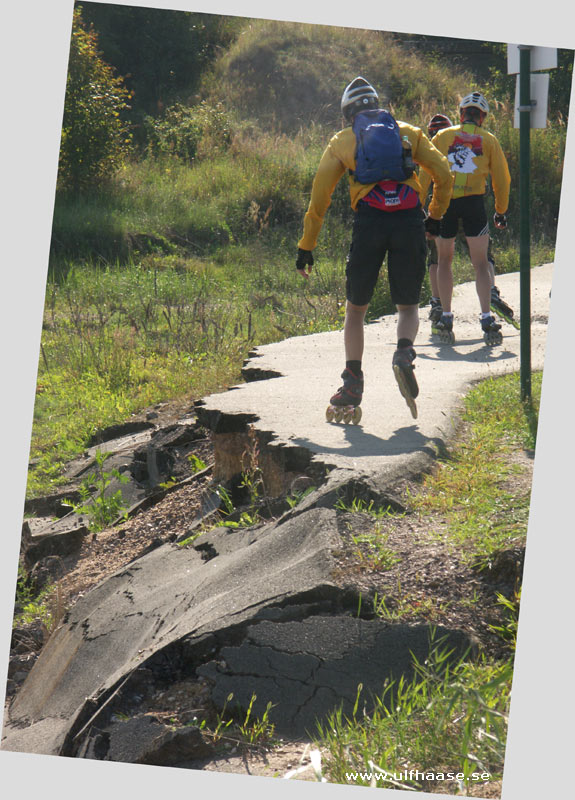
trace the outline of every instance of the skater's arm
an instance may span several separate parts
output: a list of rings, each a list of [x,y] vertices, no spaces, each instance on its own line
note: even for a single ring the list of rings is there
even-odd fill
[[[448,160],[429,140],[425,135],[421,134],[418,140],[417,147],[413,154],[414,159],[422,168],[419,177],[420,185],[428,191],[429,185],[433,180],[433,192],[428,211],[430,216],[435,219],[440,219],[446,211],[451,199],[453,181]]]
[[[331,141],[323,154],[313,182],[309,206],[304,218],[304,233],[298,244],[299,248],[305,250],[313,250],[316,245],[325,214],[331,202],[331,198],[337,184],[345,172],[345,166],[335,152]]]
[[[508,208],[510,185],[511,179],[507,161],[500,144],[494,136],[490,162],[490,168],[492,185],[495,198],[495,212],[498,214],[505,214]]]
[[[419,173],[419,180],[421,188],[419,193],[420,201],[423,207],[425,207],[427,203],[430,189],[432,181],[431,175],[423,169]]]

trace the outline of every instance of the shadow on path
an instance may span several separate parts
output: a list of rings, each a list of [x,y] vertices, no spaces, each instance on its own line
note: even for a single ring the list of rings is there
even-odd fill
[[[483,343],[483,340],[466,340],[460,341],[454,345],[429,343],[423,347],[434,348],[434,355],[430,355],[422,352],[422,344],[417,349],[417,358],[422,360],[459,361],[480,362],[484,363],[495,362],[517,358],[517,355],[511,351],[506,349],[498,349],[497,346],[491,347]],[[483,344],[483,346],[470,352],[461,352],[455,348],[459,346],[466,346],[474,344]]]
[[[430,438],[421,434],[416,425],[412,425],[397,429],[393,432],[392,436],[386,439],[365,432],[361,426],[348,425],[332,423],[325,424],[335,424],[344,429],[344,435],[348,442],[347,446],[337,447],[332,447],[317,443],[306,437],[293,438],[291,442],[318,454],[334,454],[353,458],[355,453],[357,458],[375,456],[397,456],[417,452],[421,452],[433,457],[445,451],[445,441],[439,437]]]

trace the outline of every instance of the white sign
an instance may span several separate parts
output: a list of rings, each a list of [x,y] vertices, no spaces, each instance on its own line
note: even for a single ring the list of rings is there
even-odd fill
[[[546,47],[530,47],[530,71],[536,71],[557,68],[557,49]],[[520,71],[520,52],[519,45],[515,44],[507,44],[508,68],[508,74],[518,74]]]
[[[530,127],[545,129],[547,125],[549,74],[530,74],[530,102],[535,103],[530,112]],[[514,128],[520,128],[520,114],[519,110],[520,102],[520,76],[517,74],[516,84],[515,103]]]

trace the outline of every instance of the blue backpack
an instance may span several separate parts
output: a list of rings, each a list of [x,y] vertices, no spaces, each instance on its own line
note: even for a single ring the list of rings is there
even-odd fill
[[[356,138],[356,168],[354,172],[355,179],[362,184],[376,183],[384,179],[403,181],[410,177],[414,170],[411,154],[411,147],[407,148],[403,146],[399,127],[396,121],[388,111],[377,109],[358,113],[353,120],[352,129]]]

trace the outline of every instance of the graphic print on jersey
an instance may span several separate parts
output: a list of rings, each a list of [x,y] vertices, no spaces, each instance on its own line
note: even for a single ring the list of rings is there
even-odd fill
[[[456,135],[448,150],[447,156],[453,172],[466,173],[466,174],[473,173],[477,168],[475,161],[475,157],[483,155],[482,136],[475,134],[469,134],[462,131]]]
[[[414,208],[420,204],[418,193],[411,187],[404,183],[400,183],[390,180],[381,180],[360,202],[389,212]]]

